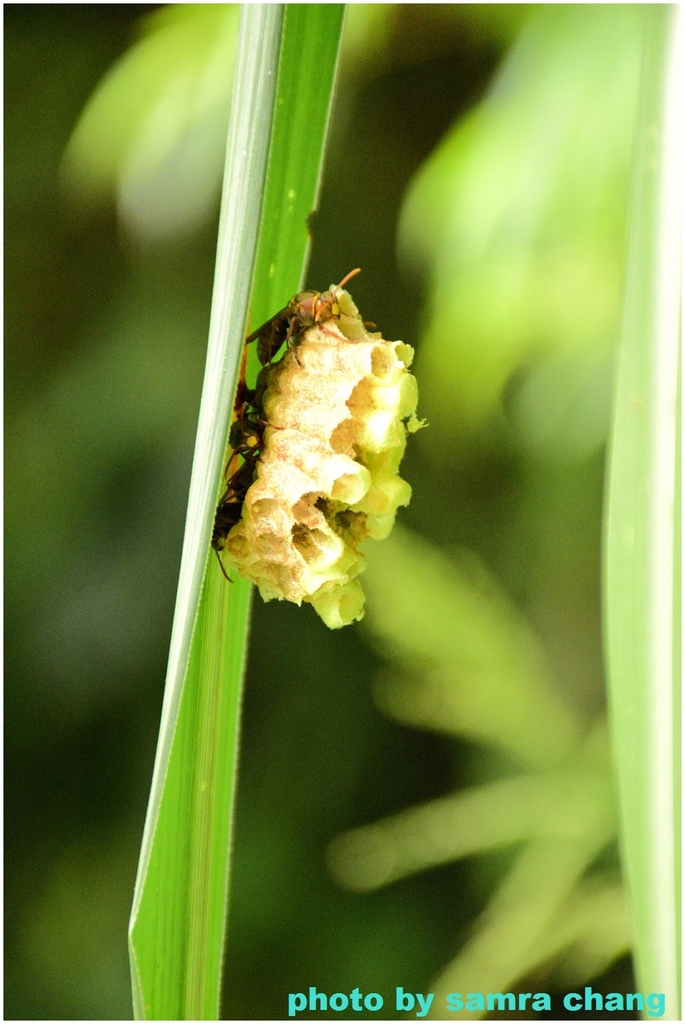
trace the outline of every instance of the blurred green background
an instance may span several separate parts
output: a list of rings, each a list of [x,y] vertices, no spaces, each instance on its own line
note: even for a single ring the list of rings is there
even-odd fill
[[[531,911],[517,933],[501,918],[507,948],[530,926],[530,943],[512,959],[512,990],[561,992],[590,978],[596,991],[632,991],[627,932],[608,802],[600,621],[600,544],[604,454],[621,294],[631,150],[644,11],[640,5],[353,5],[349,10],[307,287],[325,288],[359,265],[352,293],[364,317],[415,347],[421,414],[431,426],[411,439],[403,469],[415,492],[394,536],[370,554],[365,622],[332,634],[308,608],[255,602],[246,689],[224,1009],[227,1018],[285,1018],[287,993],[297,991],[429,992],[462,976],[471,991],[486,983],[489,952],[457,958],[486,928],[508,883]],[[6,818],[6,1018],[113,1019],[131,1017],[126,932],[159,718],[209,317],[219,186],[237,14],[223,5],[17,5],[5,6]],[[421,805],[471,791],[484,797],[445,837]],[[489,803],[490,786],[523,779],[508,832]],[[525,788],[531,779],[550,784],[548,800],[579,827],[570,839]],[[582,851],[535,919],[536,896],[576,839]],[[349,832],[412,808],[420,815],[371,832]],[[581,765],[589,783],[556,789],[558,773]],[[117,65],[63,157],[85,105],[116,61]],[[593,908],[586,923],[564,933],[582,899]],[[573,803],[579,789],[597,800],[586,814]],[[526,883],[525,856],[538,856],[543,867]],[[559,850],[534,845],[551,832]]]

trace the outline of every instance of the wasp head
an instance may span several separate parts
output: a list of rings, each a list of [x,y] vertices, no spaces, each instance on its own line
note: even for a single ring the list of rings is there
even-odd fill
[[[301,292],[294,296],[289,305],[293,308],[300,324],[304,328],[309,327],[315,323],[317,319],[317,310],[320,297],[320,293],[312,290]]]
[[[317,323],[322,323],[327,320],[340,317],[340,307],[338,301],[338,294],[343,287],[351,278],[361,271],[358,267],[345,276],[338,285],[323,293],[317,296],[314,305],[314,318]]]

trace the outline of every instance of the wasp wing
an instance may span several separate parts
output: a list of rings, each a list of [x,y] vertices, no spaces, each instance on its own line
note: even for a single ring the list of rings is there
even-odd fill
[[[250,344],[259,338],[271,325],[291,312],[290,305],[284,307],[261,325],[261,326],[250,334],[245,340],[245,344]]]

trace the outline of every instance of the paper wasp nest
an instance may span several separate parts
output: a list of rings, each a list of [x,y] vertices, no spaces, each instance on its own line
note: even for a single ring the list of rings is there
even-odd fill
[[[340,627],[363,617],[364,595],[357,578],[366,565],[358,545],[367,538],[379,540],[390,534],[398,507],[410,502],[411,486],[397,474],[408,434],[421,426],[415,415],[418,395],[416,381],[409,371],[414,352],[409,345],[368,334],[348,292],[339,292],[340,316],[304,330],[282,359],[265,370],[268,382],[263,401],[265,428],[263,449],[257,465],[257,477],[246,494],[241,521],[229,531],[225,552],[240,574],[256,583],[264,600],[285,599],[297,603],[310,602],[329,628]]]

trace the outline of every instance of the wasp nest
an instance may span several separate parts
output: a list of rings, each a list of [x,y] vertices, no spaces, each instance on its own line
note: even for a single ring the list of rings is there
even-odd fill
[[[257,585],[264,600],[283,599],[297,603],[310,602],[329,628],[338,628],[363,617],[364,594],[357,578],[366,565],[358,545],[367,538],[382,539],[392,530],[397,508],[410,502],[411,486],[397,474],[408,434],[423,425],[416,419],[417,384],[409,369],[414,353],[408,344],[386,341],[378,334],[368,334],[348,292],[339,293],[340,316],[306,329],[279,362],[262,371],[267,383],[263,399],[264,441],[255,479],[246,494],[241,520],[228,533],[224,552],[242,575]]]

